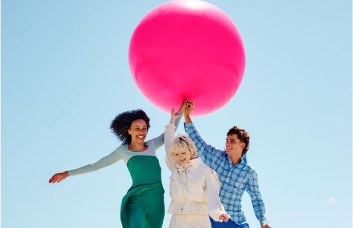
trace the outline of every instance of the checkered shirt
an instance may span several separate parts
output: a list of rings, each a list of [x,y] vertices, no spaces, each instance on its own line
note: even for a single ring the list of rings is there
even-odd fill
[[[230,158],[225,151],[215,149],[215,148],[205,143],[197,131],[193,123],[185,124],[185,131],[188,135],[196,144],[198,154],[204,163],[214,169],[218,175],[221,184],[219,196],[222,203],[226,211],[230,216],[232,221],[237,224],[241,224],[246,221],[242,208],[241,203],[242,196],[245,190],[248,192],[251,198],[255,214],[260,223],[267,223],[265,216],[265,207],[260,192],[258,184],[257,174],[254,169],[247,164],[246,155],[241,158],[241,162],[233,166]]]

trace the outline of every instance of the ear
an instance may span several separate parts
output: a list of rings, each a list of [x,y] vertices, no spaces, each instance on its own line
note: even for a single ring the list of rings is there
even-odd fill
[[[131,129],[129,127],[128,132],[128,134],[132,135],[131,134]]]
[[[241,146],[242,149],[244,149],[246,144],[244,143],[242,143]]]

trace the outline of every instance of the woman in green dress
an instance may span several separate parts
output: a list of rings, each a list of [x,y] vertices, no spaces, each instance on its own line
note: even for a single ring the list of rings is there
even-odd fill
[[[132,185],[122,200],[120,216],[123,228],[158,228],[162,227],[165,212],[164,203],[164,191],[161,179],[161,169],[155,151],[163,145],[164,141],[164,136],[163,134],[158,137],[151,140],[145,141],[146,136],[150,126],[148,117],[143,110],[132,110],[120,114],[112,121],[111,128],[113,131],[122,142],[120,146],[111,153],[97,161],[78,168],[55,174],[49,181],[49,183],[57,183],[68,177],[95,171],[113,164],[121,159],[126,163],[132,179]],[[184,101],[178,113],[184,112],[186,101]],[[178,118],[176,125],[180,122],[180,118]]]

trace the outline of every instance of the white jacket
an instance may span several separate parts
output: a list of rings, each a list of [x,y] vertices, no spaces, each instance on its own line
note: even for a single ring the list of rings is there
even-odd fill
[[[220,221],[219,216],[226,213],[223,206],[220,201],[219,194],[220,183],[214,170],[203,163],[199,157],[191,159],[187,168],[184,167],[175,161],[169,154],[171,145],[175,137],[175,124],[168,124],[164,133],[166,153],[165,160],[166,164],[172,173],[170,180],[170,195],[172,199],[168,212],[170,214],[209,214],[214,221]]]

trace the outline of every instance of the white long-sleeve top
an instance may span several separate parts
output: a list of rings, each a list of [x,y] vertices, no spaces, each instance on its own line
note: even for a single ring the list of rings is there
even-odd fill
[[[214,221],[220,221],[219,216],[226,213],[223,206],[220,201],[219,194],[220,183],[216,174],[215,171],[203,163],[199,157],[191,159],[187,166],[182,166],[173,159],[170,154],[170,148],[175,136],[175,124],[168,124],[164,133],[164,139],[166,151],[165,161],[167,166],[172,173],[170,177],[170,195],[172,199],[168,212],[170,214],[209,214]]]

